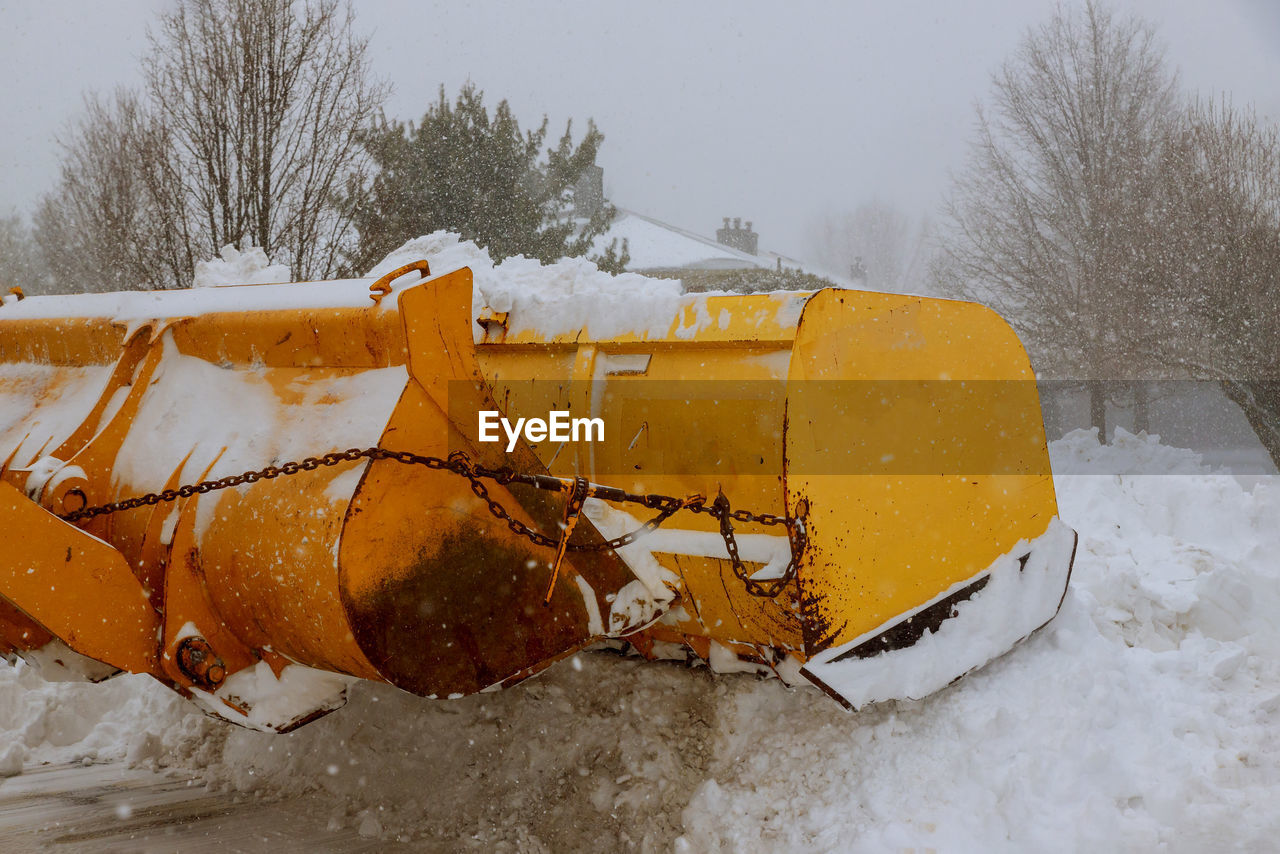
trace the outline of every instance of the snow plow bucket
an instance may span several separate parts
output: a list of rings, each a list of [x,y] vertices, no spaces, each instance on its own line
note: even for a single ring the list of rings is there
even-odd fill
[[[717,670],[751,670],[818,685],[846,706],[928,693],[1006,650],[1055,614],[1069,574],[1075,535],[1058,520],[1035,384],[1018,339],[995,314],[970,304],[847,291],[651,299],[633,316],[598,317],[572,301],[486,306],[466,268],[433,278],[419,261],[379,279],[29,299],[0,306],[0,517],[10,543],[0,555],[0,646],[55,675],[99,679],[123,670],[149,673],[228,721],[286,731],[340,705],[351,678],[381,680],[424,696],[450,698],[513,684],[591,643],[656,658],[698,657]]]
[[[788,573],[792,545],[778,528],[734,516],[741,564],[728,560],[716,519],[679,515],[648,539],[620,551],[631,567],[653,566],[674,597],[659,620],[626,641],[648,658],[694,654],[718,670],[750,670],[815,684],[850,709],[876,701],[925,696],[1001,654],[1051,619],[1061,605],[1074,557],[1076,534],[1059,520],[1037,389],[1027,356],[1015,334],[996,313],[973,303],[831,289],[816,293],[684,297],[664,333],[661,321],[643,333],[594,338],[589,329],[552,335],[486,319],[479,359],[511,421],[557,409],[600,416],[606,441],[593,443],[543,443],[536,449],[554,473],[591,472],[593,478],[642,493],[731,495],[733,507],[765,510],[798,521],[807,539],[802,557]],[[594,519],[608,537],[640,521],[624,509],[599,505]],[[476,423],[475,413],[455,411],[457,423]]]

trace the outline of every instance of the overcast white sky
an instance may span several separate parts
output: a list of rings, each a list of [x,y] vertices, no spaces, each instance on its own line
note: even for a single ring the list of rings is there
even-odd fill
[[[815,216],[879,195],[914,213],[935,210],[950,172],[962,163],[976,99],[985,96],[990,73],[1015,46],[1023,31],[1052,13],[1052,0],[797,2],[397,2],[357,2],[358,26],[370,33],[375,70],[396,87],[387,113],[406,119],[420,116],[442,82],[451,93],[470,78],[494,101],[506,97],[526,125],[548,113],[557,136],[566,118],[594,118],[607,137],[601,157],[608,197],[616,203],[710,236],[727,215],[753,220],[764,248],[804,257],[809,253],[808,233]],[[28,212],[57,177],[56,135],[78,111],[83,91],[138,83],[138,57],[146,50],[146,26],[166,0],[0,2],[0,212]],[[1117,5],[1156,21],[1187,88],[1208,93],[1228,92],[1272,116],[1280,116],[1280,5],[1266,0],[1119,0]]]

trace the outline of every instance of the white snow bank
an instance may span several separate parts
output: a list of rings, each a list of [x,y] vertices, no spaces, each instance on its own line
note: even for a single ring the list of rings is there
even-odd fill
[[[27,671],[0,666],[0,758],[20,743],[28,763],[83,756],[198,768],[216,787],[310,798],[332,826],[377,826],[381,834],[496,850],[597,850],[630,847],[691,852],[940,850],[944,851],[1269,850],[1280,829],[1280,633],[1280,487],[1263,483],[1246,492],[1231,476],[1206,471],[1193,454],[1125,435],[1107,448],[1082,431],[1052,445],[1054,459],[1093,459],[1103,471],[1150,470],[1154,458],[1182,476],[1085,475],[1058,479],[1062,518],[1081,533],[1073,580],[1061,613],[1044,631],[994,663],[924,701],[883,704],[851,716],[815,690],[601,655],[583,655],[509,691],[435,703],[365,682],[355,685],[349,706],[288,736],[271,736],[216,724],[142,677],[121,677],[101,685],[46,684]]]
[[[99,684],[75,682],[47,682],[32,668],[19,660],[13,666],[0,662],[0,755],[6,754],[16,745],[21,747],[28,765],[33,763],[118,760],[140,751],[148,740],[154,742],[153,752],[159,748],[158,734],[173,726],[202,725],[202,716],[192,716],[192,706],[147,676],[122,675]]]
[[[715,754],[722,759],[683,813],[685,850],[875,851],[930,848],[944,851],[1267,850],[1280,827],[1280,805],[1272,794],[1280,779],[1280,666],[1274,648],[1280,637],[1280,568],[1276,564],[1280,491],[1263,484],[1246,493],[1231,476],[1206,473],[1194,454],[1161,446],[1153,439],[1123,435],[1105,449],[1083,430],[1053,445],[1054,460],[1091,459],[1104,471],[1154,471],[1155,458],[1183,476],[1077,476],[1058,479],[1062,518],[1081,533],[1072,585],[1060,615],[1040,634],[1015,651],[924,702],[885,705],[846,723],[816,707],[797,709],[791,697],[769,687],[743,691],[722,712]],[[756,721],[784,721],[786,734],[762,753],[752,745],[762,735]]]
[[[536,260],[516,255],[495,266],[485,250],[451,233],[441,231],[407,242],[366,273],[367,277],[381,276],[416,259],[428,258],[433,275],[467,266],[473,270],[475,286],[473,314],[478,315],[486,306],[497,312],[510,312],[508,332],[513,335],[533,329],[546,336],[571,335],[586,327],[594,337],[609,337],[629,333],[654,337],[665,337],[684,304],[705,301],[705,297],[684,297],[679,280],[653,279],[636,274],[613,275],[599,271],[595,264],[583,258],[569,258],[547,266]],[[404,277],[410,284],[417,279],[417,273]]]
[[[219,258],[195,263],[193,287],[212,287],[232,285],[286,283],[293,281],[289,265],[272,264],[261,247],[252,247],[241,252],[231,244],[221,249]]]
[[[1212,473],[1211,467],[1205,464],[1201,455],[1193,451],[1161,444],[1159,435],[1133,434],[1120,427],[1115,428],[1110,444],[1102,445],[1097,440],[1098,432],[1097,427],[1072,431],[1051,445],[1051,461],[1055,474],[1112,475],[1194,475]]]
[[[709,294],[684,296],[680,281],[625,274],[615,276],[602,272],[590,261],[575,257],[549,265],[517,255],[495,266],[486,251],[452,233],[441,231],[409,241],[368,272],[366,278],[317,283],[297,283],[234,288],[198,288],[177,290],[33,297],[5,307],[5,318],[109,317],[124,323],[213,312],[371,306],[368,278],[382,276],[412,261],[428,259],[433,276],[470,266],[474,274],[473,317],[487,306],[497,312],[510,312],[508,331],[512,334],[533,330],[544,336],[574,336],[585,327],[597,338],[628,334],[653,338],[666,338],[677,318],[690,306],[695,322],[678,331],[685,337],[712,323],[706,304]],[[241,254],[230,248],[231,258],[202,264],[202,284],[244,284],[244,277],[276,279],[280,266],[261,267],[261,249]],[[412,272],[394,281],[395,291],[417,284],[421,275]],[[788,292],[781,308],[802,301],[806,296]],[[472,325],[478,341],[483,332]]]

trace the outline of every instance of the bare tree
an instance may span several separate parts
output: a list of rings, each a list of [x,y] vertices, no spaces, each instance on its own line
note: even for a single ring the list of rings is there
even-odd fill
[[[1239,405],[1272,458],[1280,467],[1280,132],[1274,124],[1261,120],[1252,110],[1238,110],[1228,103],[1200,102],[1187,108],[1161,159],[1161,218],[1153,227],[1150,266],[1165,293],[1164,307],[1156,315],[1166,334],[1153,341],[1155,357],[1193,377],[1220,381],[1228,397]]]
[[[949,280],[943,286],[994,305],[1026,336],[1040,371],[1090,380],[1091,419],[1105,437],[1105,378],[1122,376],[1133,368],[1161,331],[1149,309],[1156,298],[1156,284],[1142,261],[1152,257],[1141,245],[1151,239],[1151,226],[1160,216],[1156,177],[1160,151],[1176,113],[1175,83],[1151,28],[1136,18],[1120,19],[1092,0],[1079,9],[1060,9],[1048,23],[1027,33],[1013,57],[994,75],[991,110],[978,110],[977,137],[967,169],[958,177],[947,208],[946,257],[937,267]]]
[[[145,67],[148,92],[157,113],[165,118],[173,142],[171,168],[184,196],[186,238],[192,256],[209,256],[226,244],[258,244],[276,261],[288,263],[296,277],[323,277],[334,272],[350,232],[349,209],[337,204],[338,192],[360,183],[366,161],[356,133],[369,123],[385,98],[387,87],[369,78],[366,41],[354,35],[351,7],[332,0],[181,0],[160,18]]]
[[[335,0],[181,0],[160,18],[145,65],[147,86],[141,94],[121,91],[108,99],[88,97],[84,114],[64,139],[60,185],[43,200],[35,216],[36,237],[56,282],[65,289],[162,288],[189,285],[195,264],[228,244],[261,246],[275,261],[287,263],[299,279],[331,276],[352,235],[349,207],[339,204],[339,193],[363,186],[366,158],[356,138],[385,97],[386,88],[369,78],[365,42],[352,34],[352,10]]]
[[[21,217],[13,215],[0,218],[0,295],[7,294],[11,288],[18,287],[28,295],[44,292],[46,282],[42,267],[39,263],[37,250],[29,229]]]
[[[817,220],[812,239],[815,259],[832,273],[864,280],[866,286],[875,290],[898,292],[919,286],[926,263],[927,222],[923,220],[917,222],[890,203],[877,199],[859,204],[853,211],[825,214]]]
[[[181,209],[166,203],[166,196],[156,192],[167,185],[167,134],[163,124],[153,119],[135,94],[121,90],[109,99],[87,97],[84,113],[61,141],[63,156],[59,185],[39,203],[35,216],[35,237],[55,291],[149,289],[177,286],[191,261],[174,229],[182,225]]]

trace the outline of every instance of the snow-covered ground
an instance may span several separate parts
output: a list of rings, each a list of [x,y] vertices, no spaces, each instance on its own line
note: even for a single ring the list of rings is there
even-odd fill
[[[1061,613],[1049,627],[1001,659],[925,701],[887,704],[848,715],[821,694],[743,675],[713,677],[704,669],[646,663],[605,653],[583,654],[512,690],[445,702],[419,699],[382,686],[360,684],[347,707],[288,736],[269,736],[216,723],[144,677],[121,677],[101,685],[44,683],[31,671],[0,664],[0,769],[10,775],[43,762],[82,760],[195,770],[213,787],[270,799],[303,799],[325,827],[390,840],[437,841],[462,849],[540,851],[632,849],[675,852],[883,851],[1273,850],[1280,825],[1280,504],[1280,483],[1254,477],[1248,490],[1232,475],[1211,472],[1193,453],[1122,433],[1106,448],[1082,431],[1053,444],[1057,463],[1105,473],[1059,477],[1062,515],[1081,535],[1075,573]]]

